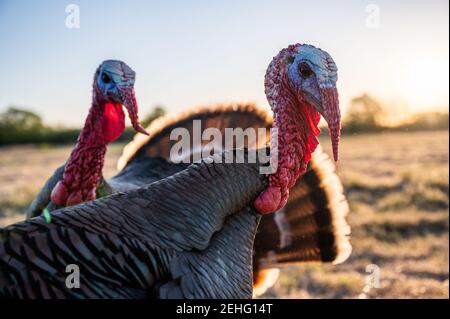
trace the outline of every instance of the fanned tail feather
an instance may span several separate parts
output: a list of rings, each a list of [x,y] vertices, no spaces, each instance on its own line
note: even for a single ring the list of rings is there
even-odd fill
[[[217,105],[209,107],[202,107],[173,116],[168,115],[157,119],[146,129],[149,135],[137,134],[132,141],[125,146],[121,156],[118,161],[118,169],[121,170],[136,158],[148,156],[163,158],[170,162],[170,150],[179,140],[171,140],[170,136],[172,131],[177,128],[184,128],[188,130],[191,136],[193,136],[193,120],[200,120],[202,130],[209,128],[217,128],[224,137],[226,128],[270,128],[272,123],[272,118],[268,111],[259,108],[252,104],[228,104],[226,105]],[[238,148],[245,147],[252,148],[264,146],[269,135],[258,137],[256,145],[250,144],[234,144],[232,148]],[[209,141],[201,141],[203,145]],[[245,143],[249,143],[246,139]]]
[[[289,200],[285,208],[274,214],[263,216],[255,241],[254,269],[255,267],[255,294],[260,295],[269,287],[264,278],[267,270],[272,270],[278,267],[306,262],[329,262],[335,264],[343,263],[351,254],[350,233],[350,228],[346,221],[349,208],[343,192],[343,188],[332,162],[328,156],[318,147],[309,163],[308,170],[297,182],[290,192]],[[262,274],[261,279],[258,274]]]

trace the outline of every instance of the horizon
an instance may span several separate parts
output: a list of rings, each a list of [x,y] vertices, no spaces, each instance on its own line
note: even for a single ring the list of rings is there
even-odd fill
[[[344,6],[334,2],[313,3],[293,1],[273,2],[265,1],[214,3],[195,1],[188,4],[180,2],[160,4],[135,1],[122,5],[117,1],[81,1],[67,2],[45,1],[38,3],[0,0],[0,43],[4,49],[0,53],[0,113],[11,105],[29,109],[41,115],[45,123],[53,125],[78,126],[82,124],[90,106],[92,76],[97,66],[106,58],[122,59],[136,71],[136,91],[141,117],[148,113],[155,105],[162,105],[170,114],[198,106],[221,103],[252,102],[262,107],[268,107],[263,84],[266,67],[279,50],[294,42],[309,43],[328,51],[336,62],[339,69],[338,86],[343,114],[353,97],[366,93],[388,106],[393,114],[401,115],[448,109],[449,64],[448,59],[448,2],[439,0],[390,3],[386,0],[374,2],[375,8],[366,1],[350,1]],[[65,10],[69,3],[75,3],[80,11],[80,28],[67,28],[65,23],[68,15]],[[108,15],[102,8],[108,5]]]

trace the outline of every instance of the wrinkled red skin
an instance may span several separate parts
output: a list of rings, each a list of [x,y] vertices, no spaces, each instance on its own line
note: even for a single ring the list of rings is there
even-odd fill
[[[107,145],[109,143],[117,139],[123,132],[125,128],[125,116],[121,104],[100,100],[95,97],[84,126],[78,138],[77,144],[73,150],[68,161],[63,175],[63,179],[56,184],[51,194],[51,201],[58,206],[70,206],[78,204],[85,201],[94,200],[96,197],[96,187],[100,181]]]
[[[300,176],[306,172],[307,164],[318,144],[317,137],[321,130],[317,127],[320,120],[320,114],[308,103],[304,100],[300,101],[296,95],[288,86],[286,76],[281,87],[279,97],[279,109],[277,110],[273,127],[278,128],[278,167],[276,173],[269,176],[269,187],[261,193],[254,203],[255,208],[262,214],[272,213],[284,207],[289,197],[289,190]]]
[[[269,66],[265,81],[266,95],[274,114],[274,122],[273,127],[278,129],[278,166],[277,171],[269,177],[269,187],[261,193],[254,202],[255,209],[262,214],[272,213],[284,207],[289,197],[289,190],[300,176],[306,172],[307,164],[318,143],[317,137],[320,132],[318,125],[321,116],[314,107],[303,97],[301,93],[291,87],[286,72],[286,58],[296,53],[299,43],[282,50],[273,60]],[[277,156],[272,148],[271,155]],[[271,142],[271,149],[275,144]]]

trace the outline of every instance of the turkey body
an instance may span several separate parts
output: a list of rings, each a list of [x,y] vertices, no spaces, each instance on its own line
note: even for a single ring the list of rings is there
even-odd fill
[[[267,178],[259,173],[258,164],[217,164],[213,158],[207,158],[201,162],[192,164],[180,172],[144,187],[55,211],[51,215],[51,222],[47,223],[41,216],[0,229],[0,296],[16,298],[250,298],[252,294],[252,257],[253,241],[260,218],[248,204],[267,186]],[[79,266],[80,288],[70,288],[66,285],[68,264]]]

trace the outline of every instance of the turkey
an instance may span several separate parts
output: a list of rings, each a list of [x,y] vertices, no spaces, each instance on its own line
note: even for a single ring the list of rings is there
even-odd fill
[[[305,174],[306,166],[317,144],[319,112],[323,115],[329,124],[332,136],[334,156],[337,160],[337,146],[339,139],[339,113],[336,89],[336,67],[330,56],[325,52],[310,45],[295,45],[282,50],[271,63],[266,75],[266,93],[275,116],[275,122],[268,113],[249,105],[235,105],[204,109],[182,115],[174,119],[161,119],[149,127],[151,139],[139,134],[125,149],[118,165],[123,169],[118,175],[97,187],[97,193],[103,195],[144,186],[185,169],[188,165],[183,163],[175,164],[170,161],[169,151],[176,141],[170,140],[170,132],[176,127],[185,127],[192,129],[192,120],[201,119],[203,128],[216,127],[223,132],[226,127],[257,128],[267,128],[273,125],[279,129],[279,139],[280,149],[281,158],[278,174],[268,177],[270,187],[255,201],[255,207],[262,213],[278,210],[277,214],[264,215],[255,240],[254,276],[255,294],[261,294],[272,282],[277,271],[273,268],[287,264],[308,261],[343,262],[352,251],[348,240],[349,228],[344,219],[348,210],[340,182],[334,172],[333,164],[320,149],[316,151]],[[59,179],[56,174],[49,181],[43,191],[48,194]],[[267,140],[263,140],[256,145],[233,145],[233,147],[262,147]],[[290,187],[291,196],[285,206]]]
[[[51,210],[60,207],[73,205],[96,198],[96,189],[101,177],[107,145],[117,139],[125,129],[125,117],[122,106],[123,104],[128,111],[131,122],[135,130],[144,134],[148,133],[139,125],[138,114],[138,108],[134,92],[135,72],[122,61],[112,60],[106,60],[96,70],[93,83],[92,104],[83,128],[78,138],[76,146],[71,153],[67,163],[57,169],[54,174],[47,182],[29,207],[26,214],[28,218],[41,215],[43,209],[47,207]]]
[[[340,180],[330,159],[318,146],[312,156],[306,172],[298,179],[290,190],[290,195],[285,207],[276,213],[263,216],[256,235],[254,250],[254,291],[257,296],[262,294],[275,283],[279,273],[277,268],[281,266],[306,262],[331,262],[335,264],[341,263],[347,259],[351,252],[351,246],[349,241],[350,229],[345,218],[349,211]],[[171,160],[171,149],[180,141],[171,138],[171,132],[178,128],[186,128],[189,132],[188,136],[194,136],[194,121],[201,121],[201,129],[205,131],[211,128],[217,129],[223,137],[227,128],[256,129],[273,127],[273,118],[270,113],[251,104],[233,104],[202,108],[171,117],[168,116],[158,119],[147,128],[149,136],[138,135],[124,148],[123,153],[118,162],[119,174],[106,183],[111,185],[110,190],[145,175],[138,167],[150,161],[158,162],[158,175],[168,176],[175,170],[182,169],[183,164],[174,164]],[[284,67],[293,73],[296,67],[307,89],[296,88],[299,103],[312,103],[321,114],[326,114],[330,124],[333,141],[333,155],[337,160],[338,124],[337,92],[335,92],[336,68],[328,54],[309,45],[295,45],[281,51],[274,59],[270,65],[266,75],[266,92],[272,108],[280,102],[275,99],[277,86],[286,85],[282,71]],[[315,137],[319,132],[317,128],[318,115],[313,110],[299,119],[298,123],[304,123],[306,132],[312,134],[305,140],[313,142],[313,149],[317,145]],[[270,138],[268,130],[253,143],[248,140],[234,141],[232,148],[250,147],[263,147]],[[210,143],[212,139],[202,139],[200,148],[191,147],[191,152],[183,155],[193,161],[195,152],[200,152]],[[335,110],[320,105],[321,98],[328,103],[336,103]],[[325,65],[332,70],[329,74],[321,72],[320,65]],[[293,97],[284,88],[281,92],[288,97]],[[228,148],[222,143],[222,149]]]

